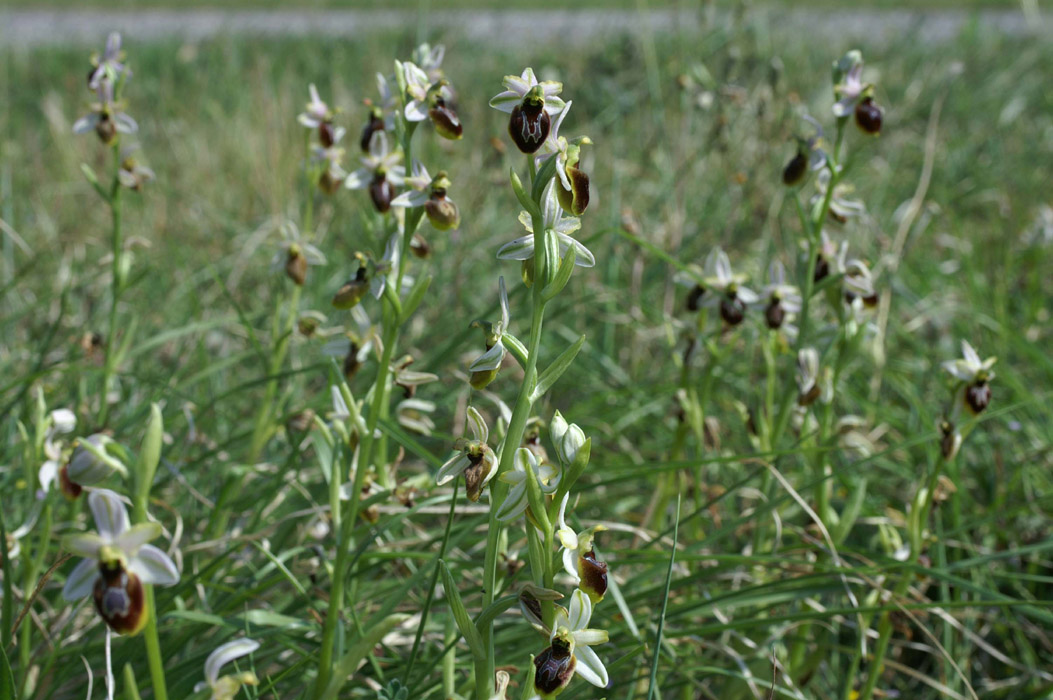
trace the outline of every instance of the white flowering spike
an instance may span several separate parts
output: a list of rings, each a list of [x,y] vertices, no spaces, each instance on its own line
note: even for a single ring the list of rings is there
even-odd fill
[[[501,474],[500,480],[510,485],[509,491],[497,514],[497,519],[502,522],[508,522],[522,515],[528,507],[528,469],[533,470],[543,494],[553,494],[557,488],[563,472],[557,467],[549,463],[540,463],[537,457],[527,448],[518,448],[513,458],[513,468]]]
[[[497,471],[497,457],[487,443],[489,431],[484,419],[474,407],[469,406],[467,410],[467,426],[473,437],[472,441],[461,437],[454,446],[458,452],[442,466],[436,476],[437,485],[443,485],[464,473],[468,496],[471,501],[478,501],[482,490]]]
[[[588,628],[592,612],[592,602],[581,590],[575,590],[571,596],[570,610],[558,607],[550,640],[551,645],[535,658],[535,689],[542,698],[551,698],[563,690],[576,673],[592,685],[605,689],[609,682],[609,677],[603,662],[590,647],[608,642],[608,633],[604,630]]]
[[[207,657],[205,665],[205,676],[206,680],[195,685],[194,692],[202,692],[206,690],[211,690],[210,700],[232,700],[236,696],[242,685],[258,685],[258,679],[253,671],[246,671],[233,675],[219,676],[220,670],[224,665],[254,652],[259,648],[260,644],[254,640],[243,638],[226,643],[218,647]]]
[[[62,591],[64,598],[72,601],[92,593],[99,614],[115,632],[134,635],[147,623],[147,612],[143,605],[143,584],[173,585],[179,581],[179,573],[174,563],[162,550],[147,543],[160,535],[162,530],[158,523],[149,522],[130,526],[125,506],[115,492],[99,488],[88,495],[88,504],[93,514],[98,532],[69,535],[64,540],[64,548],[84,559],[72,570]]]
[[[559,241],[561,256],[565,255],[567,250],[573,246],[576,254],[575,265],[588,268],[595,266],[595,258],[586,246],[569,235],[582,227],[578,217],[564,217],[555,189],[556,180],[549,182],[543,194],[543,224],[545,229],[554,231]],[[534,257],[533,223],[529,213],[524,211],[519,214],[519,221],[531,235],[518,238],[503,245],[497,252],[498,259],[525,261]]]

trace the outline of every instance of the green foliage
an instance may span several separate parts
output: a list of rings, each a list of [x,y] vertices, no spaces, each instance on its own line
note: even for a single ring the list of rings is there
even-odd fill
[[[772,654],[806,698],[840,695],[854,653],[859,616],[893,611],[894,641],[880,686],[914,698],[970,697],[951,660],[981,695],[1035,698],[1048,691],[1051,523],[1050,310],[1048,207],[1053,51],[1048,42],[990,36],[979,25],[944,45],[927,46],[908,35],[862,47],[879,76],[888,120],[879,141],[852,134],[848,177],[870,213],[846,233],[892,295],[882,357],[859,356],[845,371],[838,409],[864,416],[875,448],[864,458],[830,447],[831,474],[819,476],[798,452],[774,454],[787,481],[804,495],[826,481],[841,522],[831,533],[849,573],[831,567],[826,545],[796,501],[767,478],[741,409],[752,408],[764,375],[752,371],[764,349],[737,340],[711,374],[689,359],[695,378],[710,385],[704,434],[674,455],[683,331],[693,323],[672,274],[722,244],[756,281],[775,250],[792,250],[799,223],[778,174],[794,150],[795,109],[828,117],[830,41],[810,41],[749,21],[709,32],[563,46],[541,65],[537,45],[482,46],[445,38],[466,136],[456,150],[428,141],[423,156],[442,154],[456,183],[463,225],[456,234],[425,231],[436,263],[416,285],[403,347],[443,381],[420,388],[420,397],[437,402],[433,436],[412,436],[386,417],[380,425],[403,450],[404,502],[383,492],[380,524],[355,523],[344,634],[329,696],[441,697],[443,660],[452,657],[458,691],[469,685],[473,650],[445,638],[446,611],[437,606],[424,625],[413,678],[403,678],[410,643],[377,646],[397,624],[430,601],[435,555],[449,539],[440,570],[450,605],[477,611],[485,513],[468,507],[447,523],[448,500],[432,490],[433,474],[452,446],[466,354],[477,350],[472,318],[495,318],[494,272],[515,280],[519,267],[492,259],[499,244],[521,230],[511,213],[529,205],[530,192],[509,192],[506,173],[522,161],[489,148],[508,123],[485,106],[502,76],[529,62],[574,87],[575,119],[599,146],[585,152],[596,195],[581,235],[598,260],[550,304],[539,364],[563,374],[536,412],[562,411],[590,436],[576,517],[619,525],[596,541],[618,582],[596,618],[612,640],[599,648],[614,681],[610,692],[575,684],[564,697],[645,697],[654,662],[663,697],[753,698],[768,691]],[[276,247],[261,231],[311,197],[296,181],[304,134],[295,121],[311,81],[344,110],[352,135],[365,119],[358,100],[372,88],[372,75],[413,45],[409,34],[352,42],[325,39],[131,43],[137,82],[129,104],[157,182],[125,197],[125,236],[140,241],[121,307],[140,322],[119,370],[123,399],[107,422],[119,444],[135,446],[150,418],[151,508],[183,553],[181,584],[156,590],[159,630],[171,697],[189,697],[209,651],[237,631],[260,640],[258,697],[295,697],[314,661],[334,562],[325,511],[328,490],[313,447],[282,426],[258,465],[242,462],[261,394],[277,375],[288,411],[330,411],[324,341],[292,336],[291,362],[275,375],[260,356],[276,292],[289,282],[268,267]],[[25,456],[15,420],[29,424],[31,388],[43,386],[49,407],[72,407],[91,429],[101,368],[89,334],[104,331],[109,291],[103,272],[108,214],[79,167],[106,172],[97,142],[68,133],[85,104],[83,51],[63,48],[4,54],[0,217],[29,247],[0,231],[0,479],[6,533],[25,521],[35,500],[37,460]],[[957,356],[960,337],[999,359],[995,398],[944,481],[922,564],[907,566],[892,556],[909,520],[907,506],[927,469],[946,388],[938,363]],[[71,610],[58,593],[73,563],[58,567],[33,608],[31,651],[3,639],[0,697],[15,697],[30,676],[40,679],[34,697],[79,697],[84,655],[100,679],[102,637],[88,606]],[[318,201],[315,217],[330,264],[312,270],[303,290],[304,307],[325,312],[357,249],[379,249],[364,200],[343,193]],[[516,666],[519,683],[544,641],[507,610],[526,579],[513,560],[501,560],[504,582],[492,609],[499,666]],[[21,611],[24,567],[44,546],[35,528],[4,571],[3,629]],[[893,258],[902,211],[918,187],[928,138],[938,154],[920,212]],[[227,476],[246,477],[229,495],[230,526],[213,539],[205,530]],[[113,651],[127,678],[147,676],[140,640],[116,639]],[[56,499],[55,535],[86,529],[85,508]],[[910,573],[913,592],[893,605],[873,593],[880,582]],[[371,354],[350,385],[361,396],[377,371]],[[508,370],[487,389],[511,402]],[[794,357],[776,348],[779,376],[791,377]],[[526,551],[524,530],[511,529],[508,548]],[[51,545],[31,587],[59,557]],[[931,136],[927,128],[937,99],[944,105]],[[533,292],[509,286],[514,305]],[[150,409],[162,405],[167,436]],[[529,320],[512,316],[517,335]]]

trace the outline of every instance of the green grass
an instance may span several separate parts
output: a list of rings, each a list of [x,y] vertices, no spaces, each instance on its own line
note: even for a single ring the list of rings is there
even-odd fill
[[[543,351],[550,358],[584,331],[587,345],[538,413],[559,409],[593,438],[592,457],[576,516],[620,526],[598,539],[632,621],[610,600],[596,614],[612,641],[599,649],[615,683],[606,693],[576,680],[562,698],[643,697],[656,650],[661,698],[753,698],[746,672],[763,691],[771,679],[771,652],[791,667],[803,697],[832,698],[840,692],[855,642],[855,612],[798,504],[781,488],[760,500],[765,478],[738,408],[757,403],[760,349],[745,335],[729,344],[706,407],[720,447],[693,444],[675,460],[677,358],[691,322],[662,251],[681,263],[698,262],[718,243],[758,281],[772,251],[793,251],[799,224],[778,173],[792,153],[793,111],[803,105],[829,123],[829,62],[850,46],[835,41],[809,43],[749,22],[703,34],[569,46],[479,47],[447,37],[446,71],[456,85],[466,136],[456,145],[423,137],[425,162],[446,164],[464,223],[456,234],[423,231],[433,248],[432,287],[400,349],[443,378],[420,393],[438,404],[434,437],[412,436],[385,424],[407,453],[399,472],[421,489],[412,508],[386,501],[376,540],[364,526],[346,621],[348,650],[362,624],[423,608],[440,546],[471,612],[478,612],[484,514],[460,514],[444,537],[450,490],[433,488],[430,476],[449,452],[466,363],[480,342],[469,321],[494,316],[497,273],[517,281],[518,266],[493,263],[497,246],[521,231],[506,173],[522,163],[490,145],[505,138],[505,121],[485,104],[505,75],[527,65],[559,76],[574,102],[568,133],[589,133],[596,145],[586,151],[595,194],[581,235],[598,258],[597,268],[576,275],[549,314]],[[1053,46],[1040,40],[993,38],[974,26],[952,43],[928,48],[908,37],[890,45],[862,46],[888,112],[880,140],[849,133],[849,178],[870,213],[842,231],[893,292],[883,368],[867,355],[847,366],[835,411],[864,417],[878,444],[869,458],[832,454],[835,507],[867,478],[860,519],[839,547],[864,610],[878,609],[872,582],[903,571],[882,544],[882,528],[902,530],[906,507],[926,468],[946,390],[939,363],[957,356],[961,337],[998,359],[993,402],[958,460],[957,497],[935,511],[935,539],[908,607],[918,622],[898,613],[883,687],[913,698],[939,698],[934,682],[970,697],[923,629],[940,641],[982,698],[1046,697],[1052,685],[1034,671],[1052,669],[1051,454],[1050,247],[1024,241],[1049,196],[1049,162],[1053,161]],[[141,240],[121,313],[138,321],[131,358],[121,369],[122,400],[109,424],[120,442],[137,448],[151,401],[162,401],[168,435],[153,510],[169,531],[181,531],[183,581],[156,594],[171,698],[188,698],[212,646],[242,629],[264,644],[256,658],[260,697],[300,697],[318,645],[316,613],[323,612],[331,541],[311,535],[312,511],[327,499],[314,451],[298,451],[282,430],[233,502],[235,532],[210,543],[204,529],[225,474],[241,466],[266,373],[250,338],[266,336],[271,307],[287,280],[269,271],[275,238],[260,233],[277,217],[296,217],[308,194],[297,177],[304,136],[295,119],[314,81],[356,137],[375,73],[412,49],[412,36],[379,36],[367,41],[221,39],[195,45],[127,43],[136,73],[127,94],[156,183],[127,201],[125,234]],[[7,531],[20,524],[33,498],[15,421],[30,416],[32,387],[42,387],[50,407],[73,407],[90,431],[100,367],[77,344],[82,335],[106,327],[108,215],[79,171],[80,162],[106,167],[96,140],[69,133],[88,101],[84,52],[52,49],[3,56],[0,158],[0,215],[32,252],[0,233],[0,488]],[[83,697],[83,654],[101,682],[102,629],[85,609],[70,618],[58,592],[68,563],[45,588],[35,611],[31,662],[39,667],[39,698]],[[377,250],[365,197],[343,191],[315,209],[329,265],[311,272],[303,305],[326,313],[356,249]],[[328,410],[328,365],[318,342],[295,338],[291,373],[281,381],[288,410]],[[923,208],[894,275],[887,270],[901,206],[914,194],[922,170],[927,124],[936,101],[943,103],[935,135],[936,161]],[[447,603],[437,599],[415,664],[413,697],[439,697]],[[415,627],[404,640],[379,648],[345,690],[349,697],[374,697],[361,679],[402,679]],[[544,643],[511,614],[497,618],[497,664],[523,669]],[[658,482],[681,487],[678,553],[666,594],[675,499],[645,518]],[[132,664],[145,697],[149,679],[139,639],[117,639],[113,666]],[[59,503],[47,566],[56,559],[58,534],[85,527],[83,505]],[[807,500],[816,476],[797,454],[779,460],[782,473]],[[700,108],[698,87],[681,88],[676,78],[705,65],[712,105]],[[526,333],[525,294],[512,284],[512,330]],[[463,644],[456,648],[455,681],[463,690],[472,662]],[[511,404],[517,380],[506,370],[490,389]],[[372,358],[351,386],[361,394],[376,371]],[[753,548],[758,526],[772,538],[777,515],[782,539]],[[24,677],[17,647],[6,647],[17,679]],[[649,648],[663,609],[662,648]],[[788,378],[794,359],[782,354],[779,369]],[[509,545],[520,547],[524,532],[515,527]]]

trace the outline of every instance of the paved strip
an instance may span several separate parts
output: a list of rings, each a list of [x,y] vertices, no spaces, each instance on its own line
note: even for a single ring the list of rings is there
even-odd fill
[[[496,10],[435,10],[424,16],[409,10],[233,10],[211,9],[117,11],[66,9],[62,10],[0,9],[0,46],[19,48],[54,45],[95,45],[110,31],[119,30],[133,41],[176,39],[195,41],[223,35],[360,37],[378,31],[415,30],[423,20],[430,30],[450,31],[470,41],[512,43],[585,39],[642,32],[703,31],[706,26],[727,21],[727,14],[670,10],[631,11],[594,9],[542,11]],[[906,36],[937,43],[955,38],[974,19],[984,30],[1015,36],[1053,36],[1053,20],[1008,10],[971,11],[959,10],[819,10],[812,8],[771,8],[755,10],[754,17],[780,32],[805,31],[811,36],[866,38],[888,42]]]

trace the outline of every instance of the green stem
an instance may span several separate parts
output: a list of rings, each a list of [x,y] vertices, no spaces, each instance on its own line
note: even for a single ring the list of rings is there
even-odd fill
[[[119,178],[120,162],[119,141],[113,144],[114,166],[114,174],[108,201],[112,217],[111,252],[112,257],[111,270],[112,279],[111,302],[106,342],[104,349],[105,355],[99,417],[98,421],[100,426],[105,426],[109,417],[110,406],[108,398],[116,363],[117,309],[123,286],[123,277],[121,266],[123,248],[121,187]]]
[[[157,625],[156,607],[153,586],[148,584],[143,586],[145,611],[147,621],[143,631],[143,637],[147,653],[148,664],[155,700],[167,700],[167,690],[165,678],[163,661]],[[133,507],[133,520],[137,523],[148,522],[147,513],[147,502],[149,495],[149,487],[141,491],[137,487]]]
[[[532,300],[532,316],[528,349],[527,365],[524,369],[524,377],[501,448],[498,470],[491,482],[491,502],[484,563],[482,610],[488,608],[495,600],[498,545],[503,528],[496,515],[507,494],[508,486],[499,479],[500,474],[512,468],[515,451],[521,443],[532,408],[531,398],[538,376],[537,367],[546,302],[541,294],[546,282],[545,237],[544,221],[534,216],[532,223],[534,243],[534,278]],[[494,694],[495,670],[495,658],[493,634],[493,622],[489,621],[479,630],[487,658],[475,661],[475,696],[477,700],[487,700]],[[531,191],[533,191],[536,172],[532,156],[527,155],[528,169],[531,174]],[[540,212],[542,202],[535,200]]]

